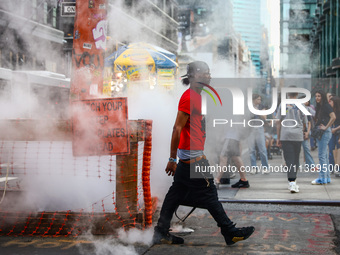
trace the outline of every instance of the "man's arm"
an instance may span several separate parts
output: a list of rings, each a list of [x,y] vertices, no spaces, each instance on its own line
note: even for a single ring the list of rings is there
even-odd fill
[[[276,142],[277,146],[281,147],[280,135],[281,129],[281,121],[282,123],[281,114],[281,104],[280,104],[277,110],[277,112],[275,118],[275,119],[279,119],[278,120],[276,123],[277,136],[277,140]]]
[[[330,119],[326,126],[325,127],[322,123],[319,127],[320,129],[325,130],[333,124],[336,118],[336,116],[334,112],[332,112],[329,114],[330,118]]]
[[[170,150],[170,157],[176,159],[177,155],[177,151],[180,139],[180,135],[182,130],[186,123],[190,115],[186,113],[181,111],[178,111],[172,134]],[[169,161],[165,170],[168,175],[172,175],[173,176],[176,170],[176,166],[177,166],[176,162],[173,162]]]
[[[277,134],[277,142],[276,140],[277,146],[281,147],[280,135],[281,127],[281,122],[282,122],[280,119],[279,122],[278,120],[276,124]]]
[[[306,141],[309,137],[309,134],[311,130],[311,121],[308,121],[308,125],[307,130],[308,131],[304,132],[304,138]]]

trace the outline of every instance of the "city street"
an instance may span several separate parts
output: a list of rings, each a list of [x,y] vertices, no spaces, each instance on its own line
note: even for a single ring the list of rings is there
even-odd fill
[[[168,254],[248,254],[340,254],[336,249],[337,239],[336,231],[340,226],[340,208],[332,207],[300,206],[272,205],[228,204],[223,204],[229,216],[239,227],[253,225],[256,229],[255,233],[246,241],[237,243],[233,246],[227,247],[214,221],[206,211],[197,209],[185,222],[184,227],[194,230],[192,234],[176,233],[185,239],[185,243],[181,245],[155,245],[150,248],[145,244],[125,244],[108,237],[94,237],[90,240],[82,237],[76,238],[9,237],[0,237],[1,254],[11,255],[16,254],[20,255],[29,254],[45,255],[56,254],[136,254],[146,254],[151,255]],[[178,212],[180,217],[184,216],[185,212]]]
[[[248,176],[251,188],[239,190],[230,188],[230,185],[222,185],[219,194],[221,201],[229,201],[222,204],[228,215],[239,227],[252,225],[256,228],[255,232],[248,240],[237,243],[233,246],[227,247],[221,234],[213,219],[206,210],[196,209],[184,223],[178,223],[178,219],[174,215],[172,228],[177,235],[182,236],[185,240],[184,245],[159,245],[149,246],[153,230],[147,230],[138,234],[144,235],[143,243],[128,242],[109,236],[92,236],[84,235],[76,238],[48,237],[0,237],[1,254],[99,254],[145,254],[149,255],[168,254],[253,254],[340,254],[339,244],[340,210],[339,206],[327,206],[327,203],[335,202],[338,196],[336,191],[340,184],[340,178],[333,177],[330,185],[313,186],[308,183],[316,173],[302,173],[298,175],[298,182],[300,186],[300,193],[292,194],[288,191],[284,173],[259,174]],[[180,207],[177,214],[181,219],[190,211],[190,207]],[[281,156],[274,155],[273,159],[268,162],[273,165],[280,165],[282,160]],[[317,153],[315,150],[312,154],[316,160]],[[237,178],[232,179],[231,183],[236,182]],[[323,204],[318,205],[318,201]],[[243,156],[247,156],[246,152]],[[283,204],[275,204],[279,202]]]
[[[156,0],[9,0],[0,3],[0,255],[204,255],[231,254],[266,255],[297,254],[340,255],[340,165],[331,170],[331,178],[318,177],[318,163],[327,166],[327,145],[331,147],[340,141],[340,0]],[[217,193],[224,210],[238,228],[254,226],[256,231],[246,240],[227,246],[218,226],[207,210],[179,205],[179,203],[208,207],[214,216],[224,229],[226,223],[219,221],[225,215],[217,202],[214,186],[205,176],[204,187],[189,178],[189,169],[203,169],[201,173],[236,165],[240,166],[240,153],[245,167],[246,177],[236,172],[230,183],[219,185]],[[164,197],[173,180],[177,159],[182,161],[167,197],[178,208],[172,219],[170,233],[185,240],[182,245],[152,244],[154,229],[160,216],[159,230],[168,225],[167,209],[159,216]],[[310,127],[320,149],[311,152],[317,166],[305,166],[302,147],[296,179],[295,173],[288,179],[286,165],[296,164],[300,143]],[[257,147],[265,165],[265,146],[270,146],[275,133],[285,150],[286,162],[279,147],[273,146],[276,153],[270,156],[268,169],[264,169],[258,159],[259,172],[251,168],[249,153]],[[229,157],[229,163],[223,162],[225,156]]]

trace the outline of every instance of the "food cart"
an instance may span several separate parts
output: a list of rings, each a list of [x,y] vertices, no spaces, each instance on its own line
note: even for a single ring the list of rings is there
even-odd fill
[[[150,44],[142,43],[136,43],[119,47],[117,51],[112,54],[105,59],[105,65],[103,91],[104,95],[111,96],[115,96],[120,95],[133,86],[141,86],[153,89],[157,86],[162,86],[168,89],[173,89],[175,82],[175,78],[177,71],[176,55],[159,47]]]

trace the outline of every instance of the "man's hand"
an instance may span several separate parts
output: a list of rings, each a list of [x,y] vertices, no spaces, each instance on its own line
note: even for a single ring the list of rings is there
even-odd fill
[[[176,159],[177,152],[180,140],[180,136],[183,128],[186,124],[188,120],[190,115],[189,114],[182,111],[178,111],[175,123],[173,129],[171,141],[170,150],[170,158]],[[170,176],[170,175],[174,176],[176,170],[177,164],[178,163],[169,161],[165,170],[168,175]]]
[[[169,177],[170,175],[174,176],[177,166],[177,163],[175,162],[169,161],[165,170],[165,171],[168,175]]]
[[[278,147],[281,147],[282,144],[280,139],[277,139],[276,143]]]
[[[308,132],[304,132],[304,140],[307,140],[309,137],[309,133]]]

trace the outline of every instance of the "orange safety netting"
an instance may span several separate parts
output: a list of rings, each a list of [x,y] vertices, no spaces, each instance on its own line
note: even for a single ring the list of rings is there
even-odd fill
[[[124,156],[107,156],[73,157],[72,152],[72,141],[0,141],[0,200],[6,190],[4,198],[0,206],[0,235],[76,236],[89,230],[94,234],[115,234],[117,229],[122,227],[127,228],[135,227],[144,228],[152,224],[153,203],[151,198],[150,183],[151,150],[152,146],[152,121],[140,121],[138,123],[138,129],[130,133],[130,137],[137,136],[139,138],[130,140],[130,155]],[[5,188],[5,179],[8,183]]]

